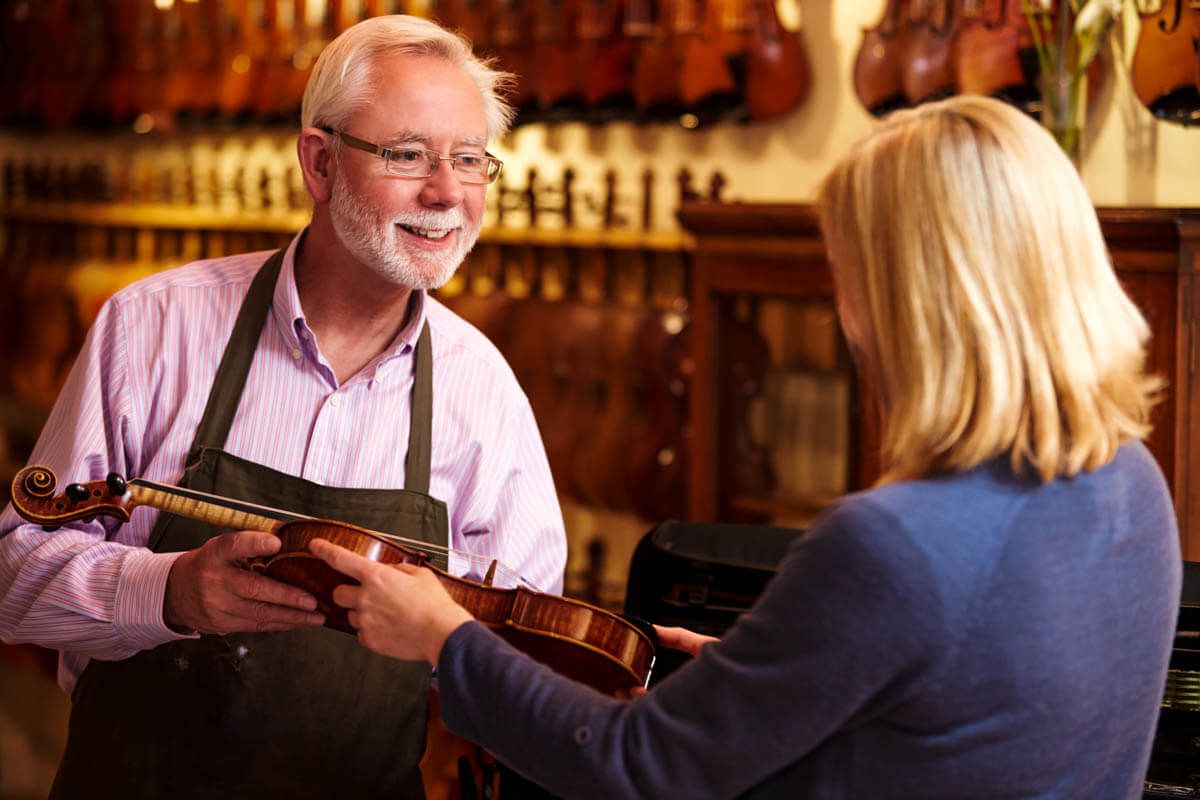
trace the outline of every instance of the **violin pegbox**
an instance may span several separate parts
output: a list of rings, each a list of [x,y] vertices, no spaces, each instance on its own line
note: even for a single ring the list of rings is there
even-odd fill
[[[122,476],[112,472],[105,480],[68,484],[62,494],[56,495],[57,477],[49,467],[35,465],[26,467],[17,473],[12,484],[12,501],[14,508],[20,516],[51,531],[68,522],[79,520],[89,521],[97,516],[110,516],[125,522],[129,521],[131,504],[128,498],[126,482]]]

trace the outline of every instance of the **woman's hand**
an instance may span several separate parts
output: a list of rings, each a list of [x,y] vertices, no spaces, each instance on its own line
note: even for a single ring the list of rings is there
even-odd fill
[[[711,642],[719,641],[717,637],[702,635],[680,627],[667,627],[654,625],[655,631],[658,637],[658,646],[679,650],[695,657],[703,646]],[[627,690],[621,690],[616,695],[621,698],[631,700],[645,694],[647,690],[641,687],[634,687]]]
[[[718,641],[717,637],[702,635],[681,627],[666,627],[655,625],[655,629],[661,645],[670,648],[682,651],[694,657],[698,655],[701,648],[708,643]]]
[[[433,572],[427,568],[404,564],[387,565],[367,559],[325,540],[316,539],[309,543],[309,550],[337,571],[358,581],[360,586],[343,585],[336,588],[332,598],[336,604],[347,609],[350,624],[358,633],[359,642],[373,651],[399,659],[410,660],[423,659],[436,666],[441,649],[449,635],[462,624],[474,618],[451,599]]]

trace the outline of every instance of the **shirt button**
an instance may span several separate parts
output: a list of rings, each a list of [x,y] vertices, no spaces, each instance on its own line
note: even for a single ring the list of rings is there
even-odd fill
[[[329,403],[332,407],[336,407],[340,406],[341,400],[339,395],[333,395],[330,399]]]
[[[575,729],[574,734],[574,739],[577,745],[585,745],[590,742],[592,733],[589,726],[582,726]]]
[[[298,348],[293,348],[291,351],[291,355],[293,359],[298,360],[302,357],[302,351]]]
[[[309,333],[305,330],[301,330],[299,333],[299,338],[303,340],[309,340]]]

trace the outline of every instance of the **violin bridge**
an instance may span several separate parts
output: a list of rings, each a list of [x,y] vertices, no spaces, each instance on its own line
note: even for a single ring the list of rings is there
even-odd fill
[[[497,560],[493,559],[490,564],[483,580],[483,585],[488,586],[492,586],[494,579],[498,563]]]

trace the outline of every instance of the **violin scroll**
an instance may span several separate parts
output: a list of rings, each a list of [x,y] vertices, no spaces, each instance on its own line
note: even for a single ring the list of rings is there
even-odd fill
[[[69,522],[80,520],[88,521],[97,516],[110,516],[127,523],[130,518],[130,503],[127,498],[127,484],[122,476],[112,472],[105,480],[68,484],[62,494],[55,495],[58,478],[49,467],[34,465],[20,470],[14,478],[11,489],[13,507],[21,517],[51,530]]]

